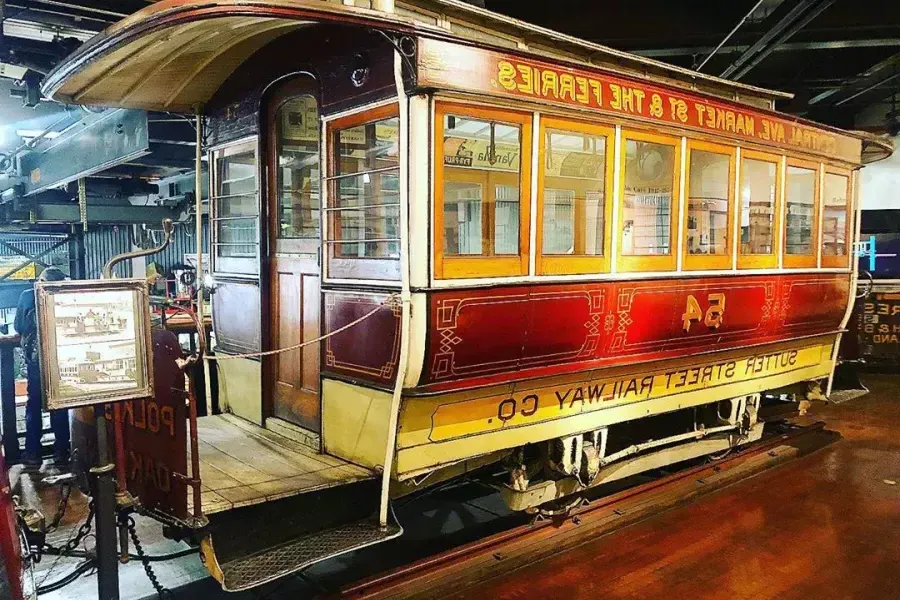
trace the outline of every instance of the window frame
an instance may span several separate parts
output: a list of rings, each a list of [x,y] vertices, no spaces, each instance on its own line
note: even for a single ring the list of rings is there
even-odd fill
[[[210,185],[209,209],[210,217],[210,251],[212,274],[256,280],[260,279],[262,258],[261,231],[262,222],[261,213],[261,175],[259,141],[257,136],[241,139],[210,149],[208,154]],[[220,179],[219,172],[220,161],[249,151],[253,153],[255,190],[242,195],[255,197],[256,212],[252,215],[227,217],[219,217],[219,200],[225,197],[219,194]],[[247,246],[255,246],[256,252],[254,257],[237,257],[219,256],[219,243],[218,223],[225,220],[255,220],[256,238],[254,242],[248,242]]]
[[[600,124],[542,115],[539,124],[539,133],[536,220],[535,224],[536,232],[535,252],[536,256],[536,275],[595,274],[609,273],[611,264],[613,207],[616,201],[615,182],[614,178],[616,161],[615,132],[615,125]],[[595,137],[605,137],[604,194],[604,232],[603,255],[543,255],[543,227],[545,184],[547,180],[546,172],[546,129],[589,135]]]
[[[782,242],[781,246],[783,268],[787,269],[800,268],[817,268],[820,250],[819,245],[821,224],[820,220],[821,210],[821,194],[822,174],[821,163],[787,156],[784,173],[783,211],[784,215],[782,225]],[[804,255],[790,254],[786,252],[787,240],[787,233],[788,183],[788,169],[792,166],[812,170],[816,174],[814,181],[813,216],[810,245],[812,252]]]
[[[741,148],[740,160],[748,159],[771,163],[775,165],[775,197],[773,221],[773,239],[772,244],[773,252],[769,254],[745,254],[741,252],[740,235],[736,235],[735,243],[737,252],[737,269],[770,269],[777,268],[779,263],[779,256],[783,249],[785,234],[782,230],[784,219],[782,218],[783,212],[784,193],[782,165],[783,155]],[[741,189],[744,179],[744,173],[743,164],[740,164],[740,175],[737,190]],[[738,222],[735,232],[741,230]],[[738,209],[736,195],[736,203],[735,210]],[[737,220],[738,213],[734,213]]]
[[[320,193],[320,205],[322,224],[320,229],[322,244],[323,281],[328,282],[352,280],[381,281],[396,284],[400,282],[402,257],[393,258],[371,257],[340,257],[332,256],[332,248],[341,242],[329,238],[330,225],[329,218],[332,207],[332,184],[341,176],[336,174],[338,155],[333,139],[336,131],[359,126],[391,118],[401,118],[398,103],[392,102],[387,104],[365,109],[346,115],[325,122],[324,140],[326,169]],[[405,148],[402,137],[398,134],[398,178]],[[401,221],[398,236],[404,235]],[[335,276],[336,265],[343,272]],[[400,180],[399,186],[407,185],[405,181]],[[351,240],[345,243],[358,243],[358,240]],[[396,240],[400,247],[400,236]]]
[[[279,255],[310,254],[315,256],[319,253],[323,239],[322,224],[323,171],[321,158],[323,144],[321,138],[321,106],[320,99],[309,86],[309,82],[304,79],[298,79],[281,88],[269,101],[267,157],[268,168],[272,170],[267,197],[269,205],[268,224],[270,233],[272,254]],[[313,236],[280,237],[280,220],[282,215],[280,169],[278,162],[283,141],[280,137],[281,129],[281,112],[287,103],[303,97],[310,97],[316,102],[317,120],[317,132],[319,136],[317,152],[319,159],[318,167],[319,171],[318,183],[319,187],[319,214],[317,234]]]
[[[822,179],[822,195],[824,195],[824,181],[829,173],[847,178],[845,214],[845,241],[846,255],[827,255],[822,252],[823,248],[821,245],[824,241],[824,227],[825,201],[823,197],[821,203],[822,218],[820,238],[821,268],[848,268],[850,264],[850,258],[853,246],[852,228],[853,206],[853,178],[851,170],[825,164]]]
[[[734,224],[736,204],[735,187],[737,147],[728,145],[687,138],[684,163],[684,196],[682,220],[683,231],[681,243],[682,253],[682,271],[707,270],[727,270],[732,268],[733,264],[734,244]],[[728,210],[726,220],[726,241],[724,253],[715,255],[689,254],[687,245],[690,191],[691,153],[695,150],[729,156],[728,182],[727,186],[728,194]]]
[[[616,266],[617,272],[660,272],[676,270],[678,259],[678,225],[680,216],[682,189],[682,138],[678,136],[654,133],[645,130],[628,128],[623,126],[621,130],[619,152],[619,183],[617,194],[618,221],[615,225],[617,229]],[[626,147],[629,140],[671,145],[674,149],[672,195],[670,199],[670,238],[669,242],[670,252],[666,255],[648,255],[627,256],[623,255],[623,238],[621,228],[624,223],[624,211],[626,176]]]
[[[432,240],[434,251],[434,275],[436,279],[457,279],[523,276],[528,275],[529,270],[532,187],[532,147],[533,113],[438,100],[434,106],[434,136],[432,146],[433,158],[433,224]],[[445,115],[452,115],[519,126],[521,132],[519,182],[519,255],[484,256],[470,255],[444,255],[444,163],[443,159],[444,119]]]

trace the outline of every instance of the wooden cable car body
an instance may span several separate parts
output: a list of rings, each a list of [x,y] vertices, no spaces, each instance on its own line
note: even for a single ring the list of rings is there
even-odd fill
[[[331,556],[400,535],[388,512],[388,499],[495,463],[510,472],[501,492],[512,508],[530,509],[600,483],[758,440],[760,395],[829,380],[857,279],[852,249],[858,227],[857,172],[864,160],[891,154],[887,143],[776,113],[771,109],[780,94],[687,71],[544,30],[453,0],[338,2],[279,0],[265,2],[168,0],[134,14],[88,43],[46,79],[45,92],[63,102],[205,114],[204,146],[211,178],[213,309],[220,401],[224,414],[199,418],[205,562],[228,590],[250,587]],[[227,358],[311,342],[325,340],[271,356]]]

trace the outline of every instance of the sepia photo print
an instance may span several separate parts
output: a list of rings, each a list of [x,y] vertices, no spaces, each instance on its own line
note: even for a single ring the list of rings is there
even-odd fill
[[[95,281],[41,282],[37,285],[42,372],[47,406],[50,410],[152,396],[152,376],[150,371],[149,308],[146,286],[144,280],[93,280]]]

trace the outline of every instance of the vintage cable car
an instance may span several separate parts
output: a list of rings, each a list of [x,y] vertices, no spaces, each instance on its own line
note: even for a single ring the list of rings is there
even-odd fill
[[[171,524],[202,525],[203,560],[227,590],[243,589],[401,533],[389,510],[389,499],[491,465],[507,474],[498,487],[514,509],[535,509],[599,484],[657,467],[734,448],[760,437],[762,399],[829,380],[856,283],[857,187],[861,163],[890,155],[890,143],[775,113],[774,102],[786,95],[647,60],[520,22],[456,0],[162,0],[122,21],[84,46],[46,78],[45,93],[62,102],[195,114],[210,175],[212,315],[221,412],[196,419],[200,504],[189,519],[184,401],[166,414],[164,377],[154,400],[122,410],[124,430],[158,434],[157,442],[127,446],[128,483],[148,512]],[[176,354],[160,340],[154,350],[158,363]]]

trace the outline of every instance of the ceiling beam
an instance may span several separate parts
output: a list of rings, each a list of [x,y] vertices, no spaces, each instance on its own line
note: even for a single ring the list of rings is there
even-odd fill
[[[745,64],[743,66],[733,70],[729,67],[726,71],[730,70],[729,75],[731,79],[736,80],[740,79],[772,53],[777,47],[785,42],[807,25],[821,13],[834,4],[835,0],[821,0],[819,3],[813,6],[795,22],[791,24],[779,34]],[[726,76],[723,72],[723,77]]]
[[[756,54],[768,46],[773,39],[786,29],[793,23],[809,8],[813,5],[816,0],[798,0],[794,6],[777,22],[746,50],[727,68],[721,73],[721,77],[726,78],[728,77],[752,58]]]
[[[802,51],[813,50],[830,50],[860,48],[887,47],[900,47],[900,38],[880,38],[876,39],[861,39],[822,41],[794,42],[781,44],[773,49],[773,52]],[[661,48],[631,50],[632,53],[649,58],[661,58],[677,56],[691,56],[711,53],[714,47],[687,46],[685,47]],[[724,46],[718,50],[719,55],[738,52],[744,52],[749,49],[750,45],[733,45]]]
[[[852,78],[846,80],[810,98],[808,104],[812,106],[838,106],[848,103],[872,92],[887,83],[897,80],[897,76],[900,72],[900,53],[897,53],[874,65],[865,71]]]

